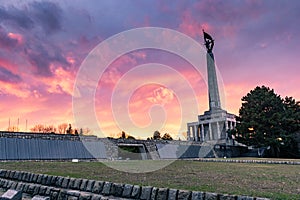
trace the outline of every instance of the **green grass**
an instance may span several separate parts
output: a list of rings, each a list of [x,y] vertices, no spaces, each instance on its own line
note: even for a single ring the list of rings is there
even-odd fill
[[[35,173],[41,173],[53,175],[66,176],[78,178],[83,178],[121,183],[125,183],[141,185],[149,185],[159,187],[163,187],[220,193],[246,195],[251,196],[267,197],[273,199],[300,199],[300,165],[290,165],[242,163],[201,162],[195,161],[180,161],[176,161],[164,168],[153,172],[143,173],[130,173],[116,170],[108,167],[104,164],[100,162],[81,162],[77,163],[65,162],[10,162],[0,163],[0,168],[5,169],[27,171]],[[139,167],[147,167],[159,164],[159,161],[110,161],[108,163],[120,168],[123,166],[129,167],[133,170],[139,170]]]

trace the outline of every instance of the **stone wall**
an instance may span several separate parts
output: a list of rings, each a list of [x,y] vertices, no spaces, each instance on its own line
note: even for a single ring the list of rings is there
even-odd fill
[[[108,182],[92,180],[71,178],[69,177],[54,176],[43,174],[35,174],[27,172],[5,170],[0,168],[0,187],[7,190],[12,189],[24,192],[32,196],[38,195],[50,197],[51,200],[92,200],[118,198],[131,199],[156,200],[172,200],[176,199],[187,200],[265,200],[268,198],[261,198],[237,195],[219,194],[207,192],[193,191],[164,188],[160,188],[149,186],[143,186]]]
[[[64,134],[46,133],[38,133],[20,132],[14,132],[0,131],[0,138],[3,137],[10,138],[29,139],[36,139],[55,140],[66,140],[79,141],[81,136],[69,134]]]

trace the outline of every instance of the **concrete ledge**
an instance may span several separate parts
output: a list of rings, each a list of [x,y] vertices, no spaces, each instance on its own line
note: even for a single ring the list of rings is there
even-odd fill
[[[273,160],[245,160],[227,159],[215,159],[198,158],[194,159],[186,159],[189,160],[204,162],[216,162],[233,163],[248,163],[265,164],[278,164],[295,165],[300,165],[300,161],[291,161]]]
[[[34,197],[36,196],[36,200],[40,200],[37,198],[47,198],[48,197],[52,200],[61,200],[65,199],[76,200],[86,199],[91,200],[117,198],[123,198],[149,200],[171,200],[175,199],[186,200],[265,200],[268,198],[261,198],[237,195],[221,194],[206,192],[182,190],[166,188],[160,188],[149,186],[142,186],[127,184],[115,183],[83,179],[79,179],[66,177],[36,174],[25,172],[6,170],[0,169],[0,188],[8,190],[10,189],[22,192]]]

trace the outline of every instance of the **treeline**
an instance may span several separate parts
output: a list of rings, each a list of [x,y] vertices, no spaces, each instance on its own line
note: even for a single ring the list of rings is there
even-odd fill
[[[76,128],[72,128],[72,126],[71,124],[63,123],[61,125],[60,123],[57,127],[53,125],[48,125],[38,124],[31,128],[30,129],[31,132],[40,133],[51,133],[66,134],[83,135],[87,135],[91,133],[91,130],[88,128],[84,129],[80,128],[79,130]]]

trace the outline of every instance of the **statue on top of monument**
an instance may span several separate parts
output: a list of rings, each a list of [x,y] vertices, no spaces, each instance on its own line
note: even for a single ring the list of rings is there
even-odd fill
[[[214,41],[212,37],[207,33],[203,30],[204,39],[206,48],[208,53],[212,52],[213,47],[214,45]]]

